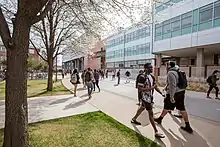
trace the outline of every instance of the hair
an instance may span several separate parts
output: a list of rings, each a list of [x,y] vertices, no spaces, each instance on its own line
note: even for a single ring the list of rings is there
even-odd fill
[[[95,72],[98,70],[94,69],[94,73]]]
[[[88,71],[91,71],[91,68],[88,68]]]
[[[218,70],[216,70],[212,73],[214,74],[218,73]]]
[[[77,69],[74,69],[73,71],[74,75],[76,73],[78,73]]]
[[[176,66],[174,65],[176,65],[174,61],[170,61],[169,64],[171,68],[172,66],[172,68]]]
[[[151,67],[151,63],[146,63],[145,65],[144,63],[144,68],[149,68],[150,65]]]

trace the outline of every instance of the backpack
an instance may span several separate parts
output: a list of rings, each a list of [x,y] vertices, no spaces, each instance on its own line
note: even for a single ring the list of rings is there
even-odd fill
[[[91,74],[88,70],[88,72],[86,72],[85,77],[85,81],[88,82],[92,80],[91,78]]]
[[[188,85],[186,75],[184,71],[179,70],[175,70],[178,74],[178,80],[179,78],[177,85],[178,88],[182,89],[186,89],[186,88]]]
[[[212,83],[212,76],[209,76],[206,80],[207,83],[210,84]]]
[[[77,81],[77,74],[73,74],[72,73],[70,82],[72,83],[76,83]]]

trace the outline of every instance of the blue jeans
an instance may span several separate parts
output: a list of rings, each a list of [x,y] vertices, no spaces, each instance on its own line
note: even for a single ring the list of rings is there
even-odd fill
[[[87,82],[89,83],[85,83],[87,84],[88,93],[89,97],[92,93],[93,89],[93,83],[91,82]]]

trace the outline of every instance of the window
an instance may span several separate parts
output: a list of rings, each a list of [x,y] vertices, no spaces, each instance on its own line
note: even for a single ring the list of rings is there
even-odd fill
[[[199,17],[198,13],[198,9],[197,9],[193,11],[193,32],[197,32],[198,31]]]
[[[199,14],[200,12],[199,16],[200,14],[200,23],[206,22],[212,20],[213,8],[213,4],[210,4],[208,5],[201,8],[200,8],[199,12],[200,10]]]
[[[180,17],[179,16],[174,18],[171,20],[171,25],[172,37],[178,36],[181,35],[180,27],[181,25],[180,21]]]
[[[165,39],[166,38],[170,38],[171,36],[171,32],[170,34],[171,31],[170,20],[163,22],[163,38]]]
[[[145,32],[145,36],[150,36],[150,27],[146,27],[144,28]]]
[[[162,25],[160,24],[156,24],[155,27],[155,38],[156,42],[157,40],[161,40],[162,38]]]
[[[182,15],[181,18],[181,23],[182,35],[186,34],[191,33],[192,19],[192,12],[188,12],[188,13]]]
[[[146,43],[148,44],[145,44],[145,53],[150,53],[150,43]]]
[[[214,3],[214,27],[219,26],[220,26],[220,0]]]
[[[214,18],[217,19],[215,18],[220,18],[220,0],[214,3]]]

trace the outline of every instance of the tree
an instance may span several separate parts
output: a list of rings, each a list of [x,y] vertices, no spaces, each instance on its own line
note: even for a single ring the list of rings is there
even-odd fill
[[[29,147],[28,134],[28,123],[27,88],[27,64],[29,44],[29,38],[31,26],[45,17],[53,2],[53,0],[38,0],[34,1],[26,0],[18,0],[16,10],[13,18],[11,19],[12,23],[12,28],[9,27],[10,22],[8,18],[5,17],[3,9],[8,12],[6,7],[1,4],[0,7],[0,35],[2,39],[3,43],[7,50],[7,62],[6,85],[5,116],[5,120],[4,139],[3,147]]]

